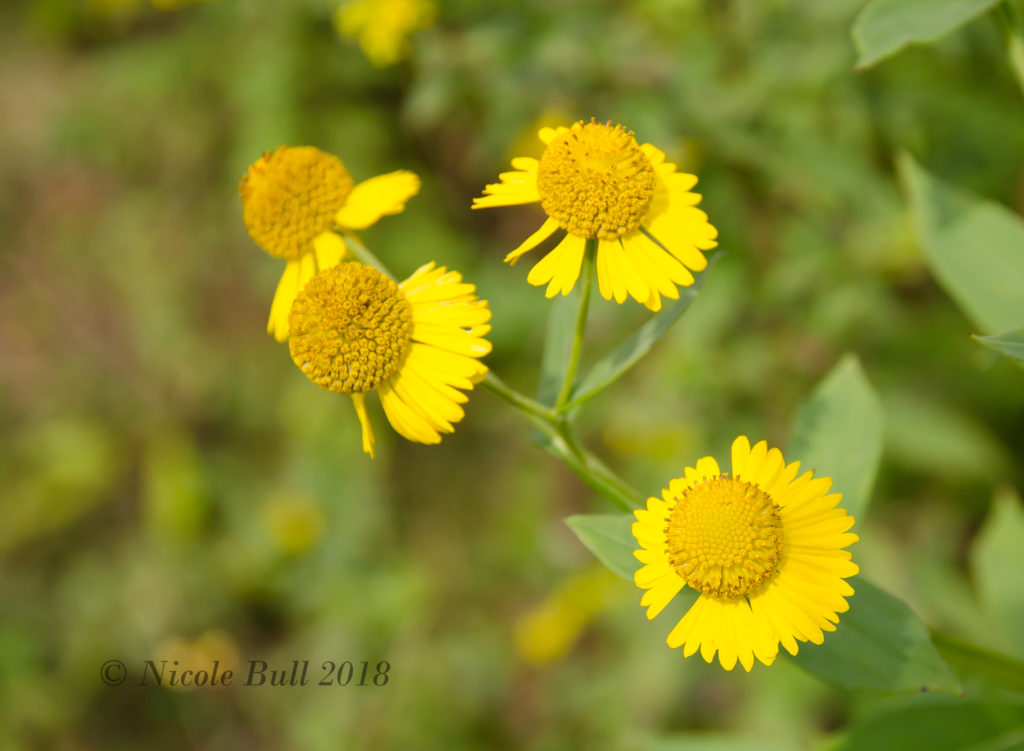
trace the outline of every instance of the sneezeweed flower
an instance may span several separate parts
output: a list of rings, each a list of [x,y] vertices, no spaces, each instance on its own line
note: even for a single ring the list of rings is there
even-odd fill
[[[702,251],[716,247],[717,231],[697,206],[702,196],[689,191],[698,182],[695,176],[676,172],[676,166],[667,161],[664,153],[650,144],[638,145],[632,132],[622,126],[579,121],[569,128],[541,128],[538,138],[547,145],[540,159],[521,157],[511,160],[515,171],[500,174],[500,182],[486,186],[484,196],[474,199],[473,208],[539,203],[548,217],[539,229],[504,258],[511,264],[562,228],[568,234],[531,269],[526,280],[536,286],[547,284],[546,297],[569,294],[579,276],[587,240],[597,240],[597,274],[601,296],[622,303],[629,296],[656,312],[661,306],[661,296],[678,299],[678,287],[693,284],[692,271],[701,271],[708,265]]]
[[[721,666],[730,671],[738,661],[749,672],[755,657],[768,666],[775,660],[780,642],[794,656],[800,641],[822,644],[825,631],[835,631],[838,615],[849,609],[845,598],[855,593],[844,580],[860,571],[845,548],[859,538],[848,531],[855,521],[838,505],[842,495],[829,493],[830,478],[814,478],[811,470],[798,477],[799,461],[786,465],[781,452],[762,441],[752,447],[743,435],[732,444],[732,475],[721,473],[715,458],[705,457],[662,491],[662,499],[649,498],[646,510],[637,510],[633,533],[642,548],[634,554],[644,565],[635,573],[636,584],[646,591],[641,601],[651,620],[687,585],[701,595],[667,637],[669,647],[683,646],[687,658],[699,649],[703,658],[710,663],[717,651]]]
[[[351,395],[362,430],[362,449],[373,457],[374,438],[365,404],[365,396],[376,391],[391,426],[410,441],[435,445],[465,414],[460,405],[468,400],[464,393],[485,376],[487,369],[478,359],[489,353],[492,345],[483,337],[490,331],[488,302],[476,298],[474,285],[463,282],[460,274],[429,262],[399,285],[375,269],[353,260],[318,272],[298,294],[291,309],[289,347],[293,361],[315,384],[333,392]]]
[[[369,61],[376,67],[385,67],[396,63],[408,56],[410,48],[409,39],[415,31],[430,27],[436,18],[436,6],[432,0],[353,0],[338,7],[334,17],[335,25],[339,33],[346,38],[356,38]]]
[[[289,311],[298,292],[319,271],[336,265],[347,255],[344,240],[334,229],[339,229],[342,234],[369,227],[383,216],[402,212],[407,200],[419,190],[420,182],[415,174],[402,170],[375,177],[356,184],[339,158],[312,146],[292,147],[283,146],[272,152],[265,152],[240,180],[239,191],[243,204],[243,217],[251,237],[269,255],[286,260],[287,264],[274,296],[267,329],[279,342],[287,340]]]

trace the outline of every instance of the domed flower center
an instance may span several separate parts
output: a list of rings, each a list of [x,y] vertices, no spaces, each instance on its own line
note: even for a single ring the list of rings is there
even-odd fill
[[[638,228],[647,211],[655,190],[655,173],[652,165],[635,140],[632,133],[621,126],[578,122],[567,131],[553,138],[540,159],[537,177],[537,185],[544,211],[570,233],[585,238],[614,239]]]
[[[776,506],[769,495],[752,483],[724,475],[698,483],[684,492],[670,513],[666,528],[667,550],[670,563],[687,585],[698,591],[720,598],[731,598],[748,594],[760,587],[776,570],[782,551],[782,522]]]
[[[336,213],[344,204],[355,183],[339,158],[313,147],[281,147],[273,152],[267,152],[251,166],[240,182],[239,191],[243,204],[243,218],[253,240],[270,255],[292,261],[312,250],[312,239],[333,226]]]
[[[396,283],[375,269],[357,262],[349,262],[320,271],[296,296],[289,315],[290,336],[289,347],[292,360],[314,383],[330,391],[350,394],[370,392],[393,374],[401,364],[409,347],[412,330],[412,307],[402,295]]]

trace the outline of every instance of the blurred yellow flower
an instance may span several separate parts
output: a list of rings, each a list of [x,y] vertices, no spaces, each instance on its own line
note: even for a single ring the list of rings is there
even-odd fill
[[[265,528],[276,545],[282,552],[292,555],[299,555],[307,552],[317,545],[322,537],[325,523],[324,515],[320,505],[315,498],[297,494],[284,494],[273,497],[264,507],[262,516]]]
[[[415,31],[430,27],[436,19],[436,6],[432,0],[353,0],[338,7],[334,16],[335,27],[342,36],[351,39],[357,39],[367,58],[375,67],[384,67],[394,64],[408,56],[410,47],[409,38]]]
[[[539,203],[548,217],[539,229],[504,259],[511,264],[562,228],[566,237],[531,269],[526,280],[533,285],[548,285],[546,295],[569,294],[579,276],[587,240],[596,240],[598,284],[603,298],[623,303],[628,295],[656,312],[661,306],[661,295],[677,300],[678,287],[693,284],[692,272],[705,269],[707,262],[701,251],[716,247],[717,231],[697,206],[702,196],[689,191],[698,182],[695,176],[676,172],[675,165],[665,161],[665,154],[650,144],[638,145],[632,133],[619,125],[579,122],[570,127],[542,128],[538,137],[547,146],[539,160],[523,156],[512,160],[513,171],[500,174],[501,182],[485,186],[484,196],[474,199],[473,208]]]
[[[646,591],[641,601],[651,620],[687,585],[702,594],[666,638],[669,647],[683,646],[687,658],[699,649],[705,661],[711,662],[717,650],[721,666],[730,671],[738,661],[749,672],[755,657],[767,666],[775,660],[780,642],[792,655],[798,652],[797,640],[822,644],[825,631],[835,631],[838,615],[850,608],[845,599],[855,592],[844,579],[860,572],[846,548],[859,539],[848,531],[855,521],[839,505],[841,494],[827,495],[832,480],[813,477],[811,470],[798,477],[799,461],[786,465],[780,451],[761,441],[752,448],[746,436],[740,436],[732,445],[732,475],[721,473],[715,458],[705,456],[662,492],[663,499],[649,498],[646,510],[637,510],[633,533],[642,548],[634,554],[644,565],[635,573],[635,583]]]
[[[542,602],[523,615],[515,624],[514,643],[519,654],[529,663],[539,665],[556,661],[563,658],[577,642],[584,630],[606,605],[610,593],[620,580],[603,565],[595,565],[573,576]]]
[[[239,191],[243,204],[243,217],[251,237],[268,254],[288,261],[273,300],[267,330],[282,342],[288,338],[288,315],[296,294],[318,271],[338,264],[347,253],[343,238],[333,230],[337,227],[343,233],[369,227],[383,216],[400,213],[409,198],[419,190],[420,182],[415,174],[402,170],[379,176],[356,184],[339,158],[314,147],[283,147],[265,152],[240,180]]]
[[[483,337],[490,331],[488,302],[476,298],[474,285],[463,282],[460,274],[429,262],[398,285],[375,268],[353,261],[319,271],[298,294],[291,309],[289,347],[293,361],[314,383],[328,390],[351,395],[362,429],[362,449],[373,456],[374,438],[365,407],[365,394],[376,390],[391,426],[406,439],[426,444],[440,443],[442,433],[451,433],[465,414],[460,405],[468,399],[459,389],[470,390],[488,371],[478,359],[489,353],[492,345]]]
[[[214,684],[215,676],[222,677],[227,670],[237,674],[240,659],[237,644],[229,634],[218,629],[205,632],[195,639],[191,640],[180,637],[170,637],[161,642],[154,651],[154,667],[145,679],[174,690],[187,691],[200,688],[223,686],[222,682]],[[153,672],[161,676],[159,682]]]

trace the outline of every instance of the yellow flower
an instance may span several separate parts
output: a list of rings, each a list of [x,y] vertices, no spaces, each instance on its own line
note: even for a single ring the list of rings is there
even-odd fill
[[[409,53],[409,38],[415,31],[432,26],[436,16],[436,8],[433,0],[354,0],[341,6],[336,10],[334,18],[336,28],[341,35],[348,38],[357,38],[367,58],[375,67],[386,67],[406,58]]]
[[[633,533],[642,548],[633,554],[644,564],[635,574],[635,583],[646,591],[641,601],[651,620],[687,585],[702,594],[667,637],[669,647],[683,646],[687,658],[699,649],[703,658],[711,663],[717,649],[721,666],[730,671],[738,660],[748,672],[755,657],[768,666],[775,660],[780,642],[794,656],[800,640],[822,644],[825,631],[835,631],[838,615],[850,607],[844,598],[855,593],[844,580],[860,571],[845,548],[859,539],[848,531],[855,520],[838,506],[841,494],[827,495],[832,480],[813,477],[811,470],[798,477],[799,461],[786,465],[780,451],[761,441],[752,448],[744,435],[732,444],[732,476],[721,473],[714,457],[704,457],[681,478],[672,480],[660,499],[650,497],[646,510],[637,510]]]
[[[351,395],[362,429],[362,448],[373,457],[374,438],[365,406],[365,394],[376,390],[391,426],[408,440],[434,445],[465,415],[460,405],[468,400],[461,390],[469,390],[486,375],[487,369],[478,359],[489,353],[492,345],[483,337],[490,331],[488,302],[476,298],[474,285],[463,282],[460,274],[429,262],[399,285],[372,267],[353,261],[319,271],[298,294],[291,309],[289,348],[293,361],[314,383],[328,390]]]
[[[318,271],[338,264],[346,254],[344,239],[332,230],[337,226],[343,233],[369,227],[383,216],[402,212],[407,200],[419,190],[420,182],[416,175],[407,171],[396,171],[356,184],[339,158],[313,147],[280,147],[274,152],[265,152],[240,180],[239,191],[243,204],[243,218],[253,240],[270,255],[288,261],[275,294],[268,323],[268,330],[279,342],[288,339],[288,313],[297,293]]]
[[[540,159],[522,157],[511,160],[515,171],[500,174],[500,183],[486,185],[484,196],[474,199],[473,208],[539,203],[548,217],[538,230],[505,257],[506,262],[513,263],[523,254],[535,248],[559,229],[567,230],[564,239],[532,268],[527,278],[532,285],[548,285],[546,295],[568,294],[579,276],[587,240],[597,240],[597,278],[602,296],[622,304],[628,295],[656,312],[661,306],[661,295],[677,300],[677,285],[688,286],[695,280],[691,272],[705,269],[707,262],[701,251],[716,247],[717,231],[697,206],[702,196],[689,191],[698,182],[695,176],[676,172],[675,165],[665,161],[665,154],[650,144],[638,145],[631,132],[618,125],[579,122],[568,128],[541,128],[538,138],[547,145]]]

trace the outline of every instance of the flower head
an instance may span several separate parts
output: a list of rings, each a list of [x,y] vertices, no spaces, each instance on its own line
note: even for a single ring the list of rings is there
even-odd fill
[[[395,64],[409,55],[409,38],[415,31],[432,26],[436,15],[436,7],[433,0],[351,0],[338,7],[335,13],[335,25],[341,35],[350,38],[357,38],[367,58],[375,67],[384,67]]]
[[[695,281],[691,271],[702,271],[708,263],[701,251],[715,248],[717,232],[703,211],[696,208],[702,196],[689,191],[697,183],[697,177],[677,172],[674,164],[665,161],[665,154],[650,144],[639,145],[632,134],[620,125],[579,122],[568,128],[541,128],[539,138],[547,145],[540,159],[520,157],[512,160],[515,171],[500,174],[501,182],[485,186],[485,195],[474,200],[473,208],[540,203],[548,218],[537,231],[504,258],[511,264],[562,228],[567,235],[529,271],[528,283],[547,286],[546,295],[569,294],[579,275],[587,240],[596,241],[598,282],[603,297],[622,303],[629,296],[655,311],[661,308],[661,296],[678,299],[678,286],[687,286]]]
[[[685,657],[698,651],[710,663],[717,651],[721,666],[730,671],[738,661],[749,672],[755,657],[768,666],[775,660],[780,642],[794,656],[801,640],[821,645],[826,631],[835,631],[838,615],[850,608],[845,599],[855,593],[844,580],[860,571],[846,548],[859,538],[848,531],[855,521],[838,505],[842,495],[828,493],[832,480],[813,477],[811,470],[798,477],[799,461],[786,465],[780,451],[761,441],[752,448],[746,436],[740,436],[732,445],[732,474],[722,474],[714,457],[704,457],[662,491],[662,499],[649,498],[646,510],[637,510],[633,533],[641,547],[634,556],[644,564],[635,574],[635,582],[646,591],[641,601],[652,619],[687,585],[701,595],[667,637],[669,647],[683,646]]]
[[[297,293],[318,271],[338,264],[346,254],[344,241],[335,228],[343,233],[369,227],[382,216],[401,212],[407,200],[419,190],[419,179],[412,172],[398,171],[356,183],[339,158],[314,147],[281,147],[272,152],[265,152],[240,180],[239,191],[243,206],[243,219],[253,240],[270,255],[288,262],[275,294],[268,323],[268,331],[280,342],[288,337],[288,314]]]
[[[365,395],[374,390],[379,396],[387,418],[397,432],[412,441],[435,445],[465,415],[460,405],[468,400],[461,390],[469,390],[486,374],[487,368],[478,360],[492,349],[485,336],[489,331],[490,310],[486,301],[476,298],[474,285],[464,283],[459,273],[427,263],[398,285],[373,267],[352,261],[319,271],[296,296],[289,318],[289,347],[292,359],[308,378],[324,389],[351,396],[362,427],[363,450],[372,455],[375,441],[365,406]]]

